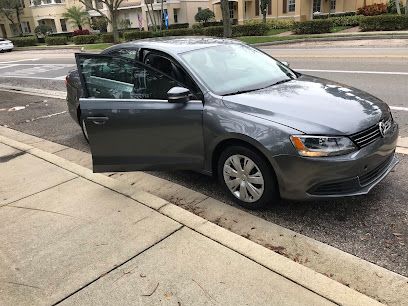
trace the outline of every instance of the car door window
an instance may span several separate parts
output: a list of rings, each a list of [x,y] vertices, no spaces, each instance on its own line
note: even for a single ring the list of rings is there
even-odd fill
[[[89,55],[89,57],[83,55],[78,57],[78,65],[79,63],[82,78],[87,90],[88,97],[97,98],[122,99],[142,99],[167,100],[167,92],[173,87],[180,86],[176,81],[166,76],[162,73],[137,62],[118,57]]]
[[[149,66],[154,68],[160,71],[174,79],[190,90],[195,96],[201,96],[200,91],[195,83],[187,73],[178,65],[169,59],[165,57],[152,52],[149,52],[144,58],[144,63]]]

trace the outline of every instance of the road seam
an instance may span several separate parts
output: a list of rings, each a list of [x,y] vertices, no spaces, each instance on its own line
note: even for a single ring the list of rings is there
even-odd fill
[[[31,147],[28,153],[33,155],[74,173],[82,177],[121,194],[149,207],[195,231],[231,249],[276,273],[281,275],[319,295],[338,304],[347,305],[371,305],[382,304],[377,301],[367,296],[307,267],[293,261],[256,243],[229,231],[182,208],[173,204],[162,206],[159,211],[156,204],[149,201],[142,202],[137,199],[140,192],[134,190],[125,184],[121,182],[106,176],[98,174],[93,174],[90,170],[63,159],[57,156],[21,143],[0,135],[0,141],[17,149]]]

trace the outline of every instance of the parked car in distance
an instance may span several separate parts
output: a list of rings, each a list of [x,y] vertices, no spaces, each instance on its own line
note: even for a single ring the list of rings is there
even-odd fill
[[[7,51],[11,52],[13,50],[14,46],[14,44],[9,40],[2,38],[0,38],[0,52]]]
[[[150,39],[121,44],[108,48],[100,54],[76,53],[77,69],[67,76],[67,101],[70,114],[81,126],[90,144],[94,172],[179,169],[189,169],[216,176],[234,200],[245,208],[258,209],[273,204],[281,198],[300,200],[362,195],[367,193],[386,176],[398,162],[395,153],[398,134],[398,127],[387,104],[366,92],[331,81],[298,73],[261,51],[235,40],[200,37]]]

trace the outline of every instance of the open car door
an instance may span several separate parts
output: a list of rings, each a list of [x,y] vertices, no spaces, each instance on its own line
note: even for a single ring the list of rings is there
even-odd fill
[[[175,80],[159,71],[134,60],[104,55],[88,54],[76,54],[77,65],[85,97],[80,99],[81,119],[84,120],[91,148],[94,172],[175,169],[202,169],[204,160],[203,137],[203,102],[198,100],[192,100],[181,102],[168,98],[168,91],[173,88],[182,86]]]

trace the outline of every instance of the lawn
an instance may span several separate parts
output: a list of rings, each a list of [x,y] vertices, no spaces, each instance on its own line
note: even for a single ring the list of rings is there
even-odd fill
[[[267,33],[266,35],[270,36],[279,34],[285,32],[290,31],[290,29],[270,29]]]
[[[102,50],[107,48],[113,45],[112,43],[98,43],[96,44],[90,44],[82,45],[85,51],[93,51]]]

